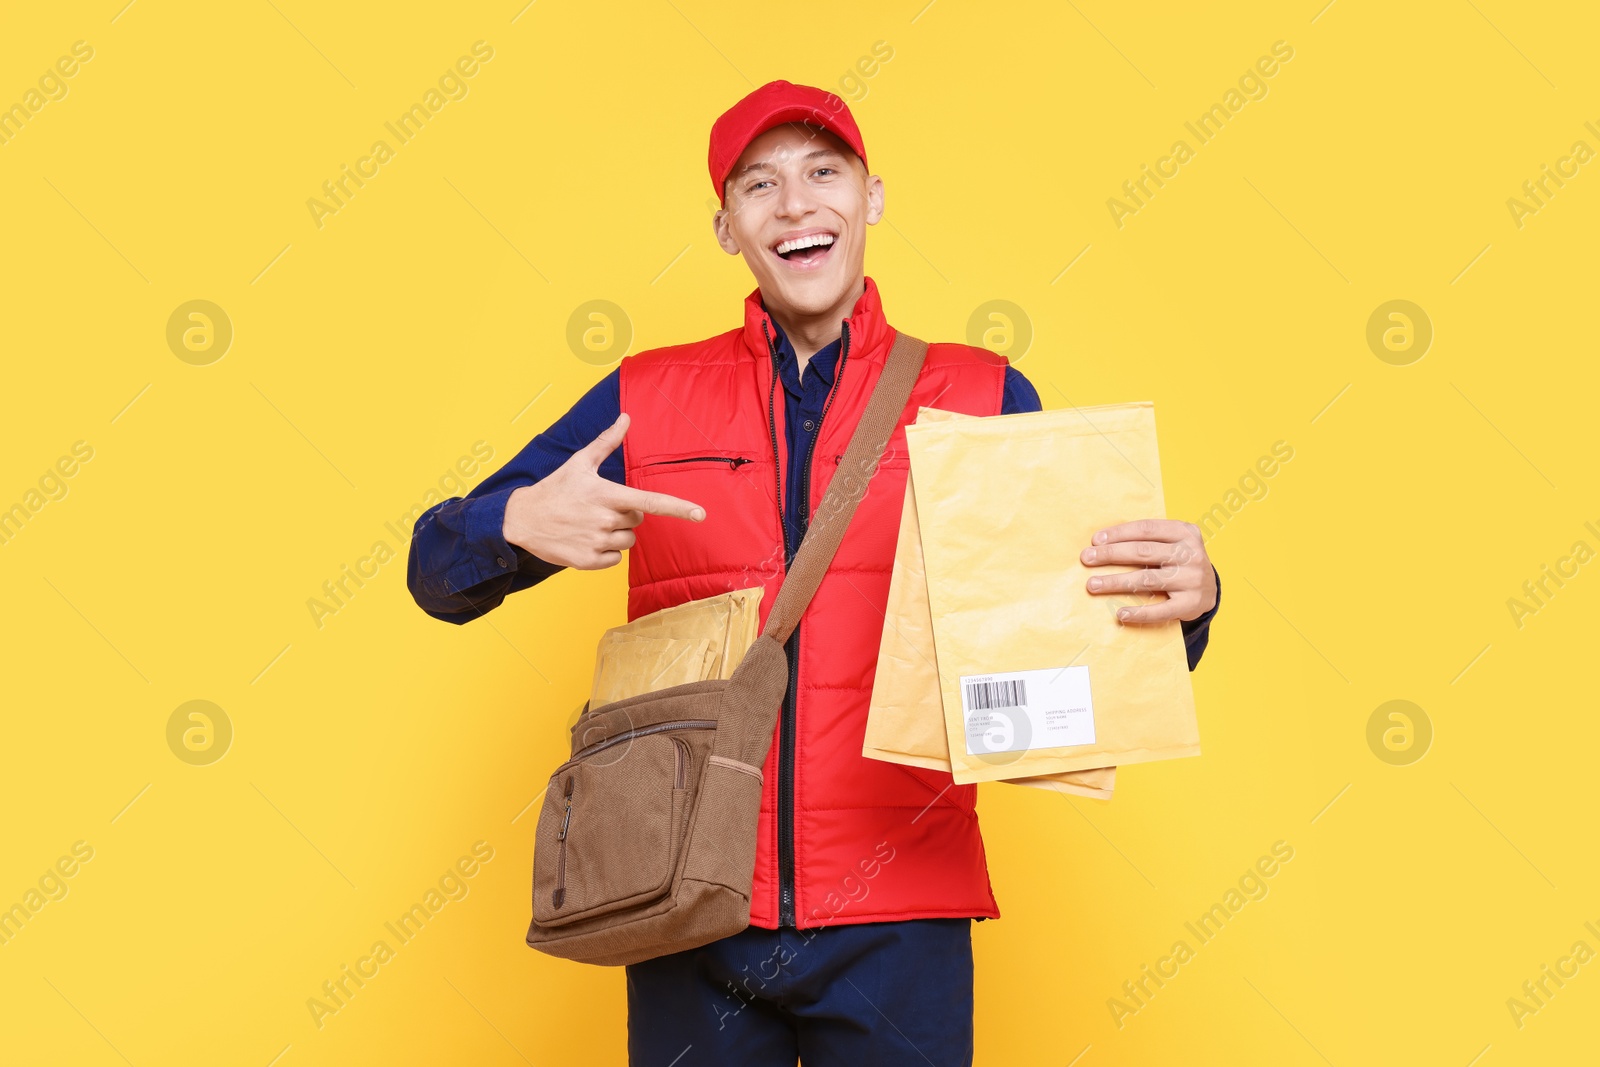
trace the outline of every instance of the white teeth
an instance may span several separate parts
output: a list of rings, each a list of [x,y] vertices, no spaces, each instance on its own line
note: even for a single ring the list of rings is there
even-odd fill
[[[827,234],[816,234],[792,239],[781,243],[776,247],[776,252],[781,255],[794,251],[816,246],[831,246],[834,242],[834,236]]]

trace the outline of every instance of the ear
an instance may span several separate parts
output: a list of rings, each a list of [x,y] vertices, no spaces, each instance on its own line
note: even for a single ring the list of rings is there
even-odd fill
[[[867,204],[868,208],[866,220],[869,225],[878,223],[883,216],[885,204],[885,193],[884,184],[880,176],[872,175],[867,179],[866,186]]]
[[[740,255],[740,247],[731,230],[729,221],[733,208],[725,207],[716,211],[712,218],[712,224],[715,238],[719,246],[730,255]]]

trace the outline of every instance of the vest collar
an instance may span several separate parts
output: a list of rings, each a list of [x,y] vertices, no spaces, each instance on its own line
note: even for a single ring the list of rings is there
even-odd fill
[[[867,275],[864,279],[864,292],[855,304],[848,319],[850,338],[848,357],[851,361],[861,359],[880,364],[884,361],[895,332],[889,325],[884,314],[878,289],[873,278]],[[763,365],[771,363],[767,338],[777,336],[768,312],[762,307],[759,287],[745,297],[742,335],[746,349]]]

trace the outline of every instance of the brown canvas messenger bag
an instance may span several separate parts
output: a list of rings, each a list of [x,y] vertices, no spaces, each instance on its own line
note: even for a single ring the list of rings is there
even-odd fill
[[[926,357],[926,343],[899,332],[856,430],[781,586],[764,629],[729,678],[693,682],[587,709],[573,727],[572,755],[551,774],[535,834],[532,911],[526,944],[554,956],[601,965],[623,965],[693,948],[747,928],[765,763],[789,675],[784,646],[816,592],[907,403]]]

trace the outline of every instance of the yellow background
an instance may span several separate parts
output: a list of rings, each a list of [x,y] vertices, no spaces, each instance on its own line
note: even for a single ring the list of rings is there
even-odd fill
[[[1173,5],[909,3],[505,2],[394,6],[101,0],[8,6],[0,39],[0,104],[18,100],[79,39],[95,54],[0,152],[5,418],[0,433],[0,507],[11,507],[80,439],[95,453],[0,551],[5,646],[2,905],[17,901],[79,840],[95,854],[0,952],[0,1062],[24,1064],[622,1063],[623,973],[558,962],[525,948],[533,801],[586,688],[595,638],[623,617],[624,571],[565,573],[462,629],[426,618],[405,590],[403,541],[388,531],[480,440],[502,464],[607,370],[568,349],[568,315],[594,298],[625,309],[637,351],[734,327],[751,277],[711,241],[704,143],[712,119],[752,86],[778,76],[848,90],[888,199],[867,258],[892,322],[930,340],[960,340],[986,300],[1014,302],[1034,334],[1020,364],[1049,407],[1153,399],[1171,515],[1197,520],[1282,440],[1295,454],[1210,540],[1225,598],[1196,686],[1204,756],[1125,769],[1110,804],[987,785],[980,804],[1003,920],[976,926],[979,1063],[1566,1064],[1594,1057],[1600,966],[1592,961],[1519,1029],[1505,1002],[1600,924],[1592,655],[1600,566],[1591,562],[1518,628],[1506,602],[1600,525],[1594,457],[1594,259],[1600,164],[1590,163],[1519,229],[1505,202],[1600,123],[1592,10],[1504,2]],[[337,1014],[314,1026],[306,1004],[480,839],[495,858]],[[320,230],[305,205],[480,39],[495,57]],[[1121,229],[1105,205],[1281,39],[1295,57]],[[1280,839],[1295,858],[1120,1029],[1106,1005]],[[230,751],[209,767],[181,763],[165,739],[173,709],[196,698],[221,706],[235,730]],[[179,361],[165,339],[173,309],[195,298],[216,302],[234,325],[231,350],[207,367]],[[1392,298],[1424,308],[1435,338],[1419,362],[1390,366],[1366,345],[1367,319]],[[1391,698],[1421,706],[1435,733],[1422,760],[1395,767],[1367,747],[1368,717]],[[306,602],[380,540],[397,555],[319,628]],[[840,83],[879,40],[894,51],[869,79]]]

